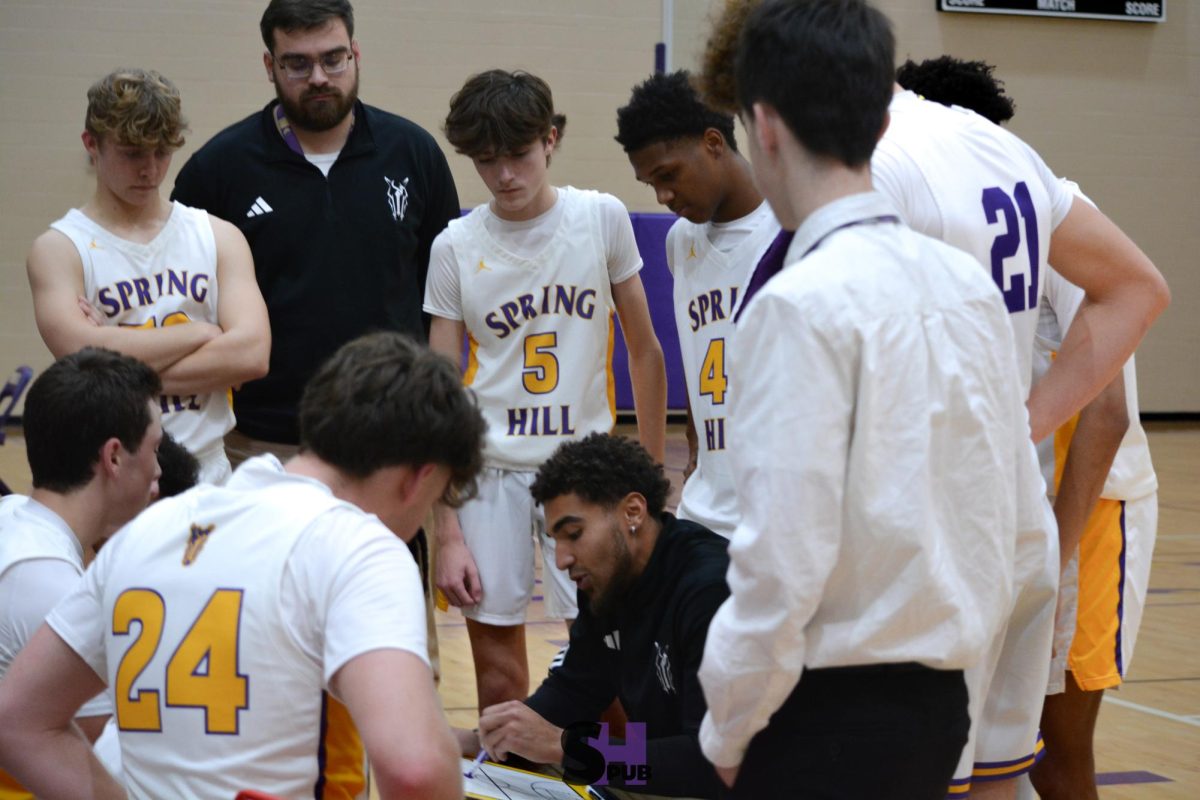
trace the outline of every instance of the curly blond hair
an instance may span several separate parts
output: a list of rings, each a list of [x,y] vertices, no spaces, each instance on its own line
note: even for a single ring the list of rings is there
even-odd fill
[[[763,0],[726,0],[723,9],[713,19],[712,30],[703,53],[701,71],[697,78],[697,87],[710,106],[734,114],[740,111],[737,99],[735,72],[735,63],[740,34],[749,15]]]
[[[98,139],[109,136],[122,145],[149,148],[179,149],[185,142],[184,133],[188,126],[182,114],[180,93],[172,82],[156,71],[133,68],[122,68],[111,73],[89,87],[85,129]]]

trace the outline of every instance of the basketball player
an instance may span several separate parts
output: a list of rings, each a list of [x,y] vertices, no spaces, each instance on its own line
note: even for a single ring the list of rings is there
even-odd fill
[[[221,439],[235,424],[228,391],[266,373],[271,340],[266,310],[254,279],[253,264],[243,235],[231,225],[203,211],[165,200],[158,192],[175,150],[182,146],[185,127],[178,90],[170,81],[152,70],[124,69],[108,74],[89,89],[83,143],[96,169],[96,189],[90,201],[57,221],[34,242],[27,264],[38,329],[56,357],[89,345],[108,347],[139,359],[160,372],[164,393],[160,400],[164,428],[201,460],[201,481],[218,483],[228,478],[229,466]]]
[[[564,571],[555,567],[553,541],[545,534],[543,517],[528,493],[534,470],[563,442],[613,427],[615,414],[611,362],[614,310],[619,317],[627,346],[640,441],[660,464],[664,455],[665,379],[662,351],[653,330],[639,272],[642,265],[626,208],[613,196],[549,183],[549,163],[561,137],[566,118],[555,113],[550,87],[533,74],[492,70],[471,77],[452,99],[444,131],[457,151],[469,157],[494,199],[453,223],[434,241],[424,308],[432,316],[431,347],[458,362],[466,335],[469,352],[465,381],[477,395],[489,426],[479,497],[454,514],[445,511],[438,518],[438,584],[451,603],[464,608],[475,666],[480,709],[527,696],[529,683],[523,624],[533,587],[533,540],[540,541],[547,617],[572,620],[576,615],[575,590]]]
[[[976,115],[925,101],[899,90],[889,109],[891,122],[871,161],[874,184],[895,203],[906,223],[968,251],[987,267],[1003,293],[1015,331],[1022,387],[1028,394],[1038,306],[1048,255],[1064,274],[1086,290],[1089,302],[1081,309],[1080,323],[1065,337],[1059,359],[1028,398],[1033,440],[1040,440],[1098,394],[1116,375],[1148,327],[1170,300],[1165,282],[1149,260],[1112,222],[1084,203],[1074,203],[1032,148]],[[1017,543],[1015,600],[1010,620],[982,665],[970,673],[973,731],[950,792],[956,795],[970,791],[972,774],[989,782],[978,784],[974,793],[1009,798],[1015,793],[1014,777],[1031,769],[1041,746],[1036,729],[1048,676],[1060,559],[1052,518],[1024,530]],[[731,61],[738,48],[736,31],[756,0],[733,0],[718,24],[705,55],[705,85],[718,101],[730,88]],[[840,4],[831,3],[830,13],[836,14]]]
[[[781,229],[772,211],[755,187],[749,164],[737,150],[732,116],[706,107],[685,71],[651,77],[634,89],[629,104],[617,110],[618,140],[626,152],[638,180],[654,188],[657,201],[680,216],[666,235],[667,264],[674,278],[675,316],[689,396],[688,463],[678,514],[728,538],[736,527],[738,516],[727,450],[727,409],[732,397],[727,359],[732,347],[735,315],[742,304],[750,272]]]
[[[0,680],[55,605],[75,588],[96,544],[112,534],[145,507],[157,493],[158,466],[156,454],[162,434],[159,405],[160,381],[154,370],[132,358],[107,350],[87,348],[58,360],[38,376],[30,388],[24,409],[24,433],[33,486],[30,496],[10,495],[0,500]],[[113,709],[108,695],[94,693],[75,713],[75,722],[90,741],[96,741]],[[11,775],[0,768],[0,799],[31,800],[32,796]]]
[[[742,518],[730,546],[730,599],[716,612],[699,675],[710,707],[700,734],[702,748],[737,798],[772,797],[785,784],[813,797],[943,798],[970,728],[964,670],[975,665],[1011,607],[1012,544],[1023,523],[1022,508],[1042,498],[1006,309],[992,282],[969,255],[903,227],[889,200],[871,188],[870,157],[886,125],[894,72],[892,33],[886,17],[861,0],[763,3],[746,20],[736,65],[739,107],[747,126],[755,178],[784,228],[796,231],[783,268],[750,302],[741,317],[734,347],[733,466]]]
[[[484,422],[451,365],[401,334],[380,332],[345,345],[313,377],[300,404],[301,452],[284,466],[271,454],[245,461],[225,487],[205,486],[156,504],[104,547],[77,590],[53,610],[0,685],[0,763],[42,798],[125,797],[125,791],[103,775],[70,722],[79,704],[108,684],[113,691],[127,789],[134,798],[232,797],[248,786],[279,797],[323,796],[334,756],[321,746],[326,688],[344,702],[366,745],[380,797],[462,798],[460,758],[437,698],[427,660],[422,590],[416,564],[401,540],[411,538],[437,497],[451,504],[470,487],[480,465]]]
[[[876,185],[899,206],[902,217],[916,228],[968,251],[988,268],[1004,295],[1014,328],[1034,441],[1040,441],[1097,395],[1113,380],[1169,297],[1163,280],[1145,255],[1113,223],[1086,202],[1077,202],[1031,148],[1004,130],[967,111],[946,107],[899,89],[890,107],[891,123],[871,164]],[[977,797],[1013,797],[1016,777],[1032,769],[1042,748],[1038,725],[1049,675],[1058,582],[1063,562],[1078,540],[1078,526],[1066,526],[1063,538],[1053,534],[1041,543],[1032,537],[1018,543],[1017,591],[1013,615],[998,648],[994,668],[983,667],[972,675],[973,702],[984,701],[981,709],[973,707],[973,761],[966,750],[950,792],[969,790]],[[1079,310],[1079,326],[1063,338],[1057,361],[1030,392],[1038,307],[1050,264],[1086,291],[1089,302]]]
[[[1047,696],[1040,721],[1047,753],[1030,774],[1041,798],[1097,798],[1093,738],[1103,690],[1120,684],[1130,662],[1144,606],[1157,523],[1157,483],[1138,409],[1135,365],[1132,356],[1118,377],[1074,419],[1038,444],[1045,479],[1053,494],[1067,568],[1060,586],[1055,666],[1065,661],[1067,674],[1052,668],[1051,686],[1064,685]],[[1000,125],[1014,115],[1014,104],[988,64],[945,56],[919,63],[908,62],[898,70],[898,83],[934,101],[966,107]],[[1034,384],[1046,372],[1083,300],[1084,292],[1051,269],[1047,273],[1040,306],[1034,363]],[[1073,182],[1064,183],[1076,197],[1090,203]]]

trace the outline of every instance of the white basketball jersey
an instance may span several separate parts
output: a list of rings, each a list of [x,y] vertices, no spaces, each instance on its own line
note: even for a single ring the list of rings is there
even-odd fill
[[[1013,325],[1023,389],[1028,396],[1032,374],[1031,359],[1051,235],[1070,210],[1072,199],[1035,151],[1011,133],[968,110],[927,101],[908,91],[896,94],[890,106],[891,121],[871,161],[874,185],[896,203],[905,222],[917,231],[938,238],[973,255],[989,271],[1003,295]]]
[[[469,352],[464,382],[474,390],[488,425],[484,459],[490,465],[513,470],[534,470],[562,443],[597,431],[610,432],[615,420],[615,390],[611,360],[614,338],[614,309],[605,243],[600,229],[599,192],[560,187],[557,202],[563,204],[558,232],[535,258],[523,258],[506,251],[487,230],[484,221],[486,205],[451,223],[446,230],[457,262],[463,320],[467,331]]]
[[[781,228],[766,202],[736,225],[750,229],[731,249],[723,253],[711,240],[713,224],[695,224],[681,217],[672,225],[666,240],[668,265],[674,277],[673,295],[676,324],[694,426],[698,441],[697,467],[684,485],[677,516],[698,523],[729,539],[739,520],[726,432],[727,416],[732,390],[728,378],[730,371],[726,358],[732,353],[735,314],[741,303],[745,287],[759,260]]]
[[[325,690],[329,679],[354,654],[380,648],[425,649],[419,577],[405,546],[374,517],[339,499],[307,478],[286,475],[272,457],[265,457],[244,463],[225,488],[207,485],[151,506],[108,543],[76,592],[51,613],[49,623],[107,682],[114,693],[125,780],[133,798],[234,797],[240,789],[253,788],[286,798],[312,797],[327,767]],[[388,615],[359,605],[348,627],[333,624],[333,604],[362,573],[363,553],[388,555],[387,569],[394,571],[386,598]],[[406,624],[416,631],[409,644],[398,645],[391,631]],[[415,602],[412,621],[394,622],[390,615]],[[312,574],[328,576],[311,584],[291,582]],[[312,593],[290,601],[297,585]]]
[[[9,568],[20,562],[35,559],[49,559],[66,563],[80,576],[83,572],[83,555],[81,546],[65,522],[54,513],[27,497],[19,495],[11,495],[0,499],[0,581],[3,581]],[[0,635],[0,679],[4,676],[12,661],[25,643],[10,640],[7,636]]]
[[[112,325],[147,328],[162,327],[197,320],[217,324],[218,285],[216,245],[208,213],[176,202],[164,227],[150,243],[142,244],[117,237],[75,208],[50,226],[72,240],[82,260],[85,295]],[[234,426],[234,416],[227,392],[196,396],[162,395],[163,428],[205,463],[210,454],[219,450],[224,434]],[[218,458],[225,459],[221,449]]]
[[[1104,499],[1132,501],[1153,493],[1158,487],[1145,432],[1140,422],[1135,361],[1132,355],[1122,370],[1129,424],[1116,455],[1101,494]],[[1086,295],[1082,289],[1068,281],[1051,268],[1047,273],[1043,296],[1041,300],[1039,324],[1033,363],[1035,384],[1046,373]],[[1047,487],[1055,492],[1075,427],[1072,421],[1038,444],[1039,458]],[[1064,180],[1063,184],[1076,196],[1092,204],[1075,183]]]

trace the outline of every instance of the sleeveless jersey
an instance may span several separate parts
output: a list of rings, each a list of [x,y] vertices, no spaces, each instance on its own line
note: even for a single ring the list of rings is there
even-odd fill
[[[75,208],[50,226],[72,240],[82,261],[85,296],[113,325],[152,328],[199,320],[216,324],[218,294],[216,245],[208,213],[176,202],[164,227],[150,243],[142,244],[117,237]],[[219,451],[222,460],[221,439],[234,425],[234,416],[227,392],[204,395],[180,396],[162,395],[163,428],[206,464],[211,454]]]
[[[615,386],[612,371],[614,309],[605,243],[600,228],[600,192],[559,187],[558,202],[564,204],[557,231],[548,245],[534,258],[522,258],[505,250],[485,228],[485,205],[446,227],[458,269],[463,321],[468,335],[468,365],[463,381],[474,390],[488,425],[484,459],[489,465],[512,470],[533,470],[550,456],[559,444],[597,431],[610,432],[615,420]]]
[[[79,586],[48,618],[49,623],[113,688],[126,784],[134,798],[231,797],[248,787],[283,797],[344,797],[354,792],[330,795],[330,752],[322,738],[334,715],[324,690],[337,670],[354,656],[372,649],[400,648],[426,659],[419,574],[405,546],[374,517],[338,499],[316,481],[286,474],[272,456],[246,461],[225,487],[206,485],[153,505],[107,544]],[[378,577],[380,565],[389,573],[381,591]],[[368,600],[361,587],[364,581],[374,584]]]
[[[695,224],[681,217],[672,225],[666,240],[668,263],[674,278],[673,296],[677,329],[694,427],[699,444],[696,469],[684,484],[678,511],[679,518],[692,520],[729,539],[739,520],[726,436],[727,412],[731,396],[728,357],[733,347],[734,317],[753,269],[781,228],[766,203],[741,221],[754,228],[727,253],[715,248],[710,238],[711,224]]]
[[[910,92],[897,93],[890,106],[891,121],[871,160],[874,185],[896,203],[905,222],[917,231],[942,240],[973,255],[990,273],[1003,295],[1013,325],[1023,389],[1027,397],[1032,379],[1032,355],[1051,234],[1069,211],[1073,200],[1035,151],[1016,136],[968,110],[927,101]]]

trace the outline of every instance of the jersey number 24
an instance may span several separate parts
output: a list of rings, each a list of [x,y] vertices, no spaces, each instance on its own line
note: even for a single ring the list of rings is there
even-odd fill
[[[203,709],[207,734],[238,734],[238,712],[248,707],[248,678],[238,673],[238,651],[242,589],[217,589],[174,650],[167,664],[163,681],[167,706]],[[134,692],[133,688],[161,645],[166,612],[165,601],[157,591],[133,587],[121,593],[114,605],[112,627],[114,636],[130,635],[132,622],[138,622],[139,631],[118,665],[114,689],[118,728],[122,731],[158,732],[162,730],[159,690],[142,688]]]

